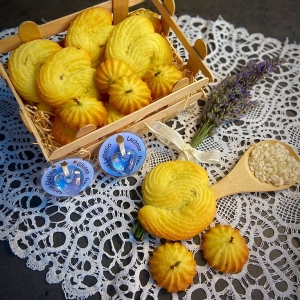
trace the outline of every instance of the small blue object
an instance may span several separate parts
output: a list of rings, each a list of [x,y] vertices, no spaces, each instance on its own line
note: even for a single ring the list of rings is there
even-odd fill
[[[69,174],[65,175],[61,167],[57,174],[53,177],[53,185],[55,186],[64,193],[70,195],[77,195],[80,191],[83,185],[84,179],[83,173],[80,169],[73,166],[69,167]]]
[[[44,190],[51,195],[64,197],[69,196],[75,196],[85,189],[89,185],[93,179],[94,175],[94,169],[90,163],[79,158],[73,158],[71,159],[66,159],[58,162],[49,167],[44,173],[42,177],[41,184]]]
[[[117,171],[123,174],[131,174],[131,173],[135,166],[137,161],[137,156],[136,152],[132,149],[128,149],[125,154],[126,155],[122,156],[121,152],[117,152],[114,154],[113,154],[111,159],[112,165]]]
[[[134,173],[140,169],[144,162],[146,157],[146,148],[144,143],[140,137],[132,133],[128,132],[121,132],[110,137],[102,144],[100,148],[98,157],[100,165],[104,171],[113,176],[120,177],[130,175]],[[116,136],[121,135],[124,139],[125,156],[124,154],[123,156],[120,150],[119,145],[116,141]]]

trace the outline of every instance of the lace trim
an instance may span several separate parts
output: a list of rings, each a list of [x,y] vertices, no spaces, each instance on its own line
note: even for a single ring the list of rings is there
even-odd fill
[[[27,258],[27,266],[34,270],[43,270],[50,265],[45,279],[50,283],[61,283],[67,299],[85,299],[98,292],[104,299],[161,299],[164,292],[157,287],[150,276],[148,266],[149,254],[160,244],[160,240],[150,235],[142,242],[135,242],[130,233],[142,203],[140,188],[143,179],[148,171],[161,162],[177,159],[178,153],[164,146],[149,132],[142,135],[147,145],[148,156],[143,168],[130,178],[112,178],[103,172],[95,161],[95,179],[89,188],[76,198],[58,199],[43,193],[39,184],[40,173],[47,165],[39,148],[18,115],[18,105],[4,81],[0,78],[1,149],[1,161],[2,169],[1,184],[2,196],[0,200],[0,238],[9,240],[13,253],[22,258]],[[258,100],[260,105],[241,120],[220,127],[215,135],[206,139],[198,149],[205,151],[217,149],[223,153],[220,165],[203,165],[208,170],[210,182],[214,183],[230,171],[242,155],[254,142],[270,138],[284,140],[300,152],[300,104],[299,100],[300,64],[299,56],[300,46],[287,41],[283,44],[276,39],[266,38],[261,34],[249,34],[245,28],[236,28],[220,17],[215,21],[207,21],[199,17],[182,16],[176,20],[191,42],[201,37],[208,46],[207,63],[218,81],[239,69],[250,59],[264,59],[280,55],[287,60],[278,73],[271,74],[265,81],[255,87],[252,92],[253,99]],[[240,274],[224,275],[211,269],[202,258],[200,246],[201,236],[182,242],[196,256],[198,273],[195,283],[184,293],[172,294],[172,299],[249,299],[258,297],[266,299],[296,299],[300,292],[298,265],[299,261],[300,187],[299,183],[289,189],[274,193],[248,193],[225,197],[217,202],[217,212],[214,223],[229,224],[239,229],[247,239],[251,259]],[[181,134],[185,142],[189,142],[196,130],[202,107],[200,101],[198,106],[186,110],[167,123]],[[182,58],[187,59],[186,51],[171,32],[171,38]],[[1,38],[17,32],[15,28],[0,33]],[[6,63],[9,55],[0,55],[1,63]],[[63,35],[54,38],[60,39]]]

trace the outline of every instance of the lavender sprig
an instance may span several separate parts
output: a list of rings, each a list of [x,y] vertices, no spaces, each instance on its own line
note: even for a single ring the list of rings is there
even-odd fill
[[[250,89],[268,74],[272,72],[285,61],[278,57],[274,59],[267,59],[261,62],[255,61],[251,61],[238,73],[234,75],[228,76],[212,89],[207,99],[207,106],[201,121],[200,126],[190,143],[193,148],[197,148],[202,141],[207,137],[213,135],[215,132],[216,128],[226,123],[235,121],[246,115],[250,110],[258,105],[257,101],[251,101]]]

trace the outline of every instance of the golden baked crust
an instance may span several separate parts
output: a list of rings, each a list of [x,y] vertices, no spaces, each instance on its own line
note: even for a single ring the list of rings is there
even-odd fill
[[[173,63],[173,53],[168,41],[159,34],[154,32],[154,28],[150,20],[145,17],[136,15],[127,18],[117,25],[115,29],[109,37],[106,47],[106,58],[115,58],[124,61],[137,76],[141,77],[145,74],[146,70],[156,65],[165,65]]]
[[[115,27],[112,23],[112,17],[111,13],[107,10],[103,8],[99,7],[93,7],[84,10],[72,21],[66,35],[65,45],[84,49],[90,53],[92,61],[92,67],[96,68],[104,59],[105,48],[109,35],[111,34]]]
[[[85,50],[69,46],[55,53],[47,59],[45,63],[41,66],[37,81],[38,90],[40,95],[43,100],[54,107],[59,107],[69,100],[78,98],[82,96],[100,99],[100,94],[96,86],[94,78],[96,70],[91,67],[91,59],[89,53]]]
[[[41,100],[40,102],[36,104],[36,107],[38,111],[42,111],[47,112],[53,114],[55,114],[55,108],[51,106],[47,103]]]
[[[52,135],[55,141],[62,146],[67,144],[75,140],[76,140],[76,135],[77,131],[73,129],[69,128],[67,124],[63,122],[61,118],[60,117],[56,117],[52,123]]]
[[[59,109],[57,111],[62,120],[71,128],[77,130],[83,127],[83,126],[91,124],[97,127],[101,127],[107,124],[108,115],[107,110],[104,105],[102,101],[98,101],[96,98],[86,97],[80,97],[76,99],[69,100]]]
[[[124,75],[128,76],[132,74],[132,71],[126,63],[120,60],[119,60],[112,58],[113,59],[108,59],[103,62],[97,67],[96,71],[95,82],[96,80],[96,85],[100,93],[107,93],[110,87],[110,85],[114,83],[116,79],[117,79]]]
[[[11,81],[16,90],[24,100],[35,102],[40,102],[41,98],[37,91],[36,82],[37,75],[41,66],[49,56],[58,51],[62,49],[58,44],[54,42],[49,40],[37,39],[20,45],[17,49],[13,51],[8,62],[8,73]]]
[[[162,31],[162,24],[161,19],[160,19],[158,14],[147,9],[141,8],[139,9],[134,11],[129,14],[129,17],[136,15],[139,15],[148,18],[151,22],[153,26],[156,33],[161,33]]]
[[[113,108],[120,112],[121,114],[126,115],[131,113],[146,106],[146,105],[150,104],[151,100],[151,92],[146,83],[138,77],[132,75],[130,76],[123,76],[115,80],[115,83],[111,85],[108,93],[109,95],[109,102]]]
[[[239,230],[229,225],[223,225],[219,224],[214,227],[210,228],[202,237],[201,247],[203,251],[203,255],[210,267],[224,273],[236,273],[241,271],[249,258],[249,250],[246,243],[244,237],[240,234]]]
[[[162,163],[151,170],[146,176],[142,184],[142,194],[145,205],[139,210],[138,218],[142,226],[150,233],[158,237],[170,240],[183,240],[191,238],[198,234],[210,225],[216,213],[216,201],[212,191],[208,184],[208,176],[205,169],[193,162],[176,160]]]
[[[176,66],[172,65],[159,65],[161,66],[156,66],[148,70],[142,79],[147,83],[151,91],[151,95],[153,100],[163,97],[171,93],[173,85],[177,82],[183,78],[183,74]]]
[[[112,107],[110,103],[109,102],[105,102],[104,104],[107,110],[108,114],[108,119],[107,123],[109,124],[114,122],[124,117],[124,115],[120,113]]]
[[[164,244],[159,246],[158,246],[150,260],[150,272],[154,280],[158,286],[165,288],[168,292],[173,293],[186,290],[193,282],[193,279],[197,273],[196,268],[196,262],[194,258],[192,253],[183,245],[179,242],[172,243],[168,242]]]

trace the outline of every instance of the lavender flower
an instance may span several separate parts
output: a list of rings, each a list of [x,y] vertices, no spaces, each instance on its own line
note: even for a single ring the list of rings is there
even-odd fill
[[[207,100],[207,106],[203,116],[202,117],[199,128],[191,141],[191,146],[196,149],[198,146],[205,138],[214,134],[217,127],[221,126],[225,123],[232,122],[241,118],[246,115],[246,113],[259,104],[255,101],[251,101],[250,89],[261,80],[269,73],[274,71],[280,64],[284,63],[284,59],[277,58],[264,60],[263,62],[251,61],[238,73],[234,75],[228,76],[212,89]]]

